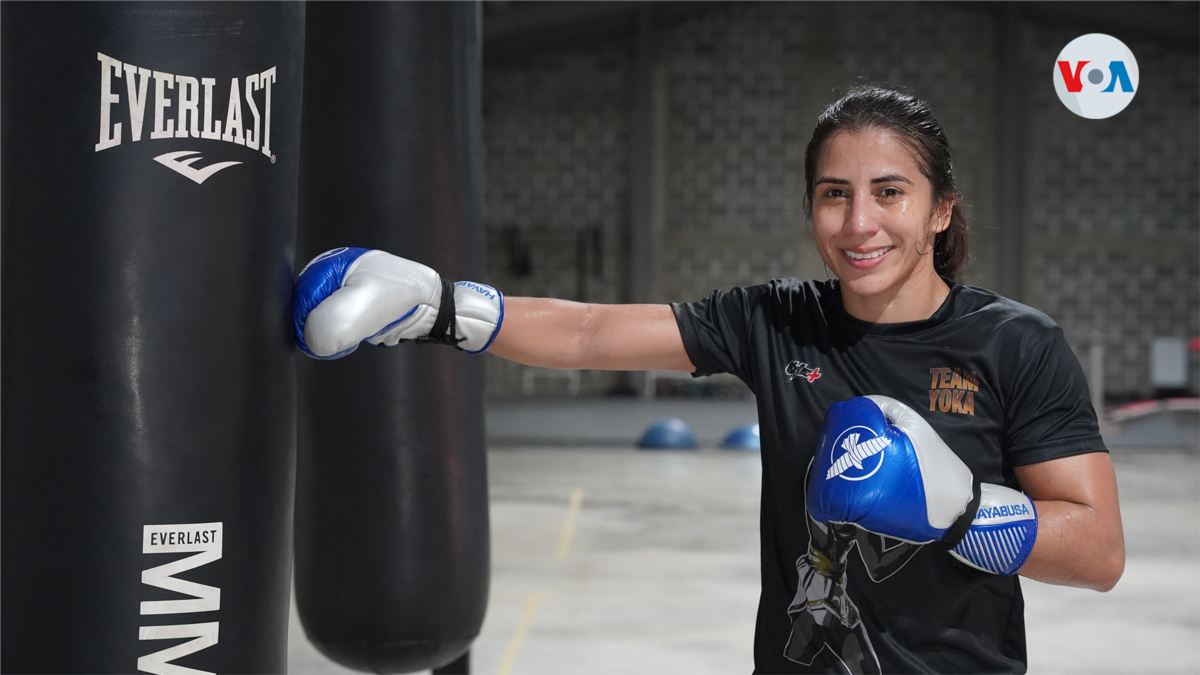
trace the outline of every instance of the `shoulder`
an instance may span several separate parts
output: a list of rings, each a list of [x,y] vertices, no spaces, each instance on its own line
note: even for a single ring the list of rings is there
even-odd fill
[[[781,309],[788,313],[815,308],[819,305],[825,305],[837,298],[836,280],[801,280],[794,278],[775,278],[766,283],[757,285],[731,288],[727,290],[715,290],[705,299],[692,304],[732,305],[771,310]],[[678,305],[688,303],[672,303]]]
[[[778,329],[785,330],[801,327],[811,328],[816,325],[826,326],[840,311],[841,301],[837,280],[802,280],[794,278],[777,278],[763,286],[760,302],[763,318]]]
[[[1032,383],[1041,381],[1041,374],[1058,371],[1078,363],[1062,330],[1052,318],[1042,311],[979,287],[961,287],[963,313],[960,318],[970,321],[966,335],[976,344],[980,354],[986,355],[995,361],[997,383],[1010,399],[1016,397]]]
[[[836,280],[801,280],[794,278],[776,278],[764,284],[713,291],[707,298],[692,303],[671,303],[677,318],[681,323],[692,321],[731,321],[745,324],[751,330],[765,328],[789,331],[797,327],[826,323],[826,317],[835,316],[840,302]]]
[[[1037,309],[1000,295],[982,287],[963,285],[956,287],[960,309],[956,313],[959,320],[978,321],[998,337],[1006,340],[1019,339],[1024,342],[1038,342],[1057,330],[1058,325],[1050,316]]]

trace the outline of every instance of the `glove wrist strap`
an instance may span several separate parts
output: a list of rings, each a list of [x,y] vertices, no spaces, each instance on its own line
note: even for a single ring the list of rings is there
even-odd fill
[[[981,501],[981,488],[979,479],[973,479],[972,484],[973,495],[964,512],[936,544],[940,548],[947,551],[951,550],[961,542],[973,524]]]
[[[459,349],[458,344],[461,340],[457,338],[456,323],[456,313],[453,284],[442,278],[442,291],[438,315],[428,335],[416,338],[415,342],[419,344],[425,344],[429,343],[453,346]]]

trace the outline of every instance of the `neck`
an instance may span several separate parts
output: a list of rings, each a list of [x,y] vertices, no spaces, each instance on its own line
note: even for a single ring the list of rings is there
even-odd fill
[[[924,320],[932,316],[949,295],[950,287],[931,269],[928,274],[923,274],[910,280],[898,289],[886,292],[865,295],[854,293],[842,284],[842,302],[847,313],[858,319],[872,323],[900,323]]]

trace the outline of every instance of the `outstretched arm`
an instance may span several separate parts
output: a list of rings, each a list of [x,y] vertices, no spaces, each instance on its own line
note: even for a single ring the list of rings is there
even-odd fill
[[[322,359],[340,358],[354,351],[361,341],[389,347],[408,340],[454,345],[473,354],[485,351],[528,365],[567,369],[641,370],[656,369],[695,372],[688,357],[673,313],[668,305],[597,305],[550,299],[506,297],[486,284],[462,281],[451,283],[427,266],[377,250],[341,247],[318,256],[303,269],[295,285],[293,319],[297,345],[308,355]]]
[[[1044,583],[1082,587],[1102,591],[1109,591],[1122,576],[1125,559],[1124,542],[1115,474],[1110,457],[1105,453],[1089,453],[1014,468],[1015,474],[1022,488],[1034,501],[1038,516],[1038,535],[1033,549],[1019,574]]]
[[[489,351],[501,357],[527,365],[565,369],[634,370],[660,369],[692,372],[696,369],[687,356],[674,314],[668,305],[602,305],[541,298],[506,297],[503,323]]]

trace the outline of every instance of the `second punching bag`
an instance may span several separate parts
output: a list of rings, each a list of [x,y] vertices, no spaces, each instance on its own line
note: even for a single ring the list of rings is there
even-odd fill
[[[344,665],[373,672],[409,672],[447,665],[466,651],[480,630],[487,601],[490,570],[486,465],[483,438],[483,359],[442,347],[408,344],[390,349],[361,349],[346,358],[330,362],[302,359],[299,369],[299,456],[296,509],[295,574],[298,609],[308,637],[321,652]],[[481,278],[483,255],[479,173],[479,89],[480,67],[478,3],[314,3],[308,9],[302,163],[299,260],[301,264],[323,251],[343,246],[381,249],[432,266],[450,279]]]

